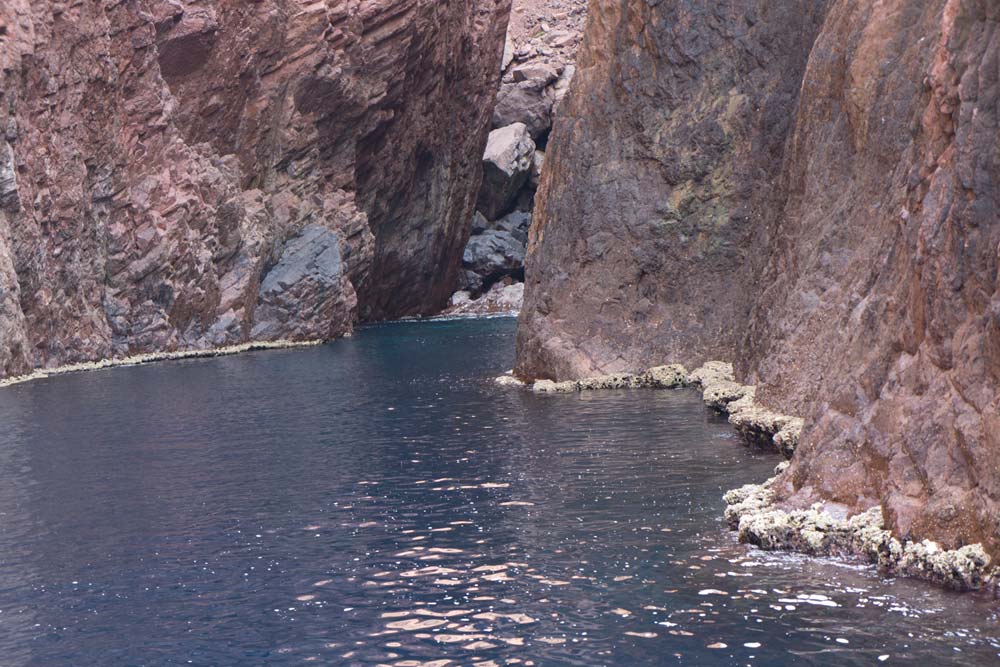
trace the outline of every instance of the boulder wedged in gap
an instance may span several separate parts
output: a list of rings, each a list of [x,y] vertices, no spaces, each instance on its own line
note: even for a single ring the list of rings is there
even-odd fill
[[[532,167],[535,145],[525,124],[517,122],[490,132],[485,152],[483,156],[483,178],[478,197],[476,207],[488,220],[495,220],[510,211],[514,204],[518,193],[528,180]]]

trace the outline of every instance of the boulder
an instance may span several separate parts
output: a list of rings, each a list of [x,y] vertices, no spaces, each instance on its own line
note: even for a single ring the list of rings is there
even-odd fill
[[[499,91],[493,113],[492,122],[494,128],[504,127],[514,123],[521,123],[525,124],[533,140],[540,140],[548,134],[552,126],[553,118],[552,114],[554,102],[553,92],[545,79],[530,79],[514,83],[505,83]]]
[[[471,270],[462,269],[459,274],[458,290],[470,293],[471,295],[475,295],[481,293],[483,286],[483,277]]]
[[[528,238],[528,232],[531,221],[531,214],[523,211],[515,211],[494,222],[491,228],[502,231],[507,232],[523,245],[526,247]]]
[[[484,175],[477,202],[477,208],[487,219],[496,220],[511,208],[516,199],[518,192],[526,182],[530,174],[535,145],[524,123],[516,123],[490,132],[483,160]]]
[[[509,232],[501,230],[488,230],[482,234],[471,237],[463,256],[462,266],[465,270],[473,272],[483,277],[485,283],[492,283],[507,275],[517,275],[524,271],[525,245],[517,239]]]
[[[482,233],[491,228],[492,228],[492,223],[478,210],[474,212],[470,227],[471,231],[470,230],[471,235],[477,235]]]
[[[516,210],[494,221],[487,220],[478,210],[474,213],[471,225],[471,236],[480,235],[489,230],[500,230],[509,232],[524,243],[527,244],[527,233],[531,220],[531,214],[524,211]]]
[[[556,81],[560,75],[560,70],[556,67],[548,63],[528,62],[514,68],[511,72],[511,77],[515,83],[526,81],[534,81],[539,82],[542,86],[546,86]]]

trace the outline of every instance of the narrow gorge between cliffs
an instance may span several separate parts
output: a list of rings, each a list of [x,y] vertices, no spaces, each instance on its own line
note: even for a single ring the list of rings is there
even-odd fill
[[[374,666],[998,664],[1000,656],[1000,3],[984,0],[0,0],[0,665],[320,664]]]
[[[353,338],[318,347],[159,364],[50,378],[0,391],[3,529],[0,533],[0,650],[5,664],[401,665],[860,664],[990,664],[1000,651],[996,611],[986,599],[881,576],[872,568],[751,550],[739,544],[722,519],[722,491],[768,475],[779,457],[750,449],[690,391],[620,390],[570,396],[511,392],[492,381],[513,363],[515,322],[499,319],[363,326]]]

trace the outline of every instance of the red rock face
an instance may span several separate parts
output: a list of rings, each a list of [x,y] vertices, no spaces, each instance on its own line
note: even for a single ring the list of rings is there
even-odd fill
[[[735,3],[726,2],[709,12],[702,3],[669,0],[649,9],[646,2],[594,2],[566,118],[557,121],[546,162],[527,263],[527,290],[519,340],[519,370],[526,375],[562,377],[642,367],[667,361],[698,362],[709,356],[735,359],[742,380],[757,384],[763,404],[807,417],[807,433],[784,480],[783,495],[793,505],[826,498],[861,510],[879,503],[898,537],[937,539],[950,548],[979,541],[1000,556],[1000,217],[1000,99],[1000,6],[985,0],[838,0],[828,3]],[[740,31],[756,6],[755,21],[732,43],[749,48],[755,66],[744,72],[739,58],[718,59],[710,40]],[[732,115],[714,113],[729,85],[752,102]],[[791,92],[797,99],[776,107],[754,90]],[[665,205],[684,200],[675,221],[659,232]],[[717,121],[684,135],[674,128],[698,118]],[[809,42],[798,51],[774,46],[807,34]],[[798,61],[802,57],[795,85],[779,84]],[[820,20],[802,23],[806,4],[820,10]],[[672,173],[695,168],[687,181]]]
[[[0,130],[0,326],[0,371],[7,374],[45,365],[145,351],[208,347],[246,341],[253,334],[269,339],[337,336],[349,330],[360,313],[371,318],[433,311],[445,305],[454,281],[480,176],[478,169],[499,72],[509,0],[435,1],[155,0],[69,3],[14,0],[0,4]],[[267,279],[273,270],[296,283]]]
[[[932,537],[952,547],[983,541],[994,554],[1000,554],[1000,215],[1000,71],[1000,7],[995,2],[896,0],[879,3],[838,2],[833,6],[809,62],[786,170],[787,199],[763,273],[741,365],[745,376],[761,381],[763,400],[809,416],[812,428],[788,475],[788,495],[802,503],[817,495],[859,507],[880,502],[895,532],[902,537]]]
[[[535,208],[518,347],[519,373],[561,379],[647,368],[669,360],[695,367],[709,359],[731,356],[749,309],[750,282],[745,274],[758,228],[773,205],[768,185],[777,178],[806,59],[822,19],[822,2],[803,0],[760,2],[756,0],[672,0],[652,4],[643,0],[591,1],[585,37],[577,58],[575,79],[556,119]]]

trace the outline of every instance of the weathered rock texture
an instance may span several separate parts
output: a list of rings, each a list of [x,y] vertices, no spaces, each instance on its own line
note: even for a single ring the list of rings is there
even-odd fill
[[[479,166],[498,80],[509,0],[442,2],[435,0],[258,0],[150,0],[75,2],[8,0],[0,4],[0,338],[0,373],[9,374],[33,367],[147,351],[211,347],[262,338],[328,337],[348,331],[358,312],[369,319],[435,311],[446,303],[455,279],[480,178]]]
[[[747,280],[744,273],[756,227],[772,204],[767,186],[776,178],[808,53],[823,15],[818,0],[736,0],[646,2],[639,0],[604,0],[591,3],[586,36],[577,56],[576,75],[556,121],[536,204],[526,298],[519,343],[520,372],[571,378],[646,367],[668,358],[692,367],[712,358],[732,358],[732,351],[749,308]]]
[[[859,512],[880,504],[887,528],[902,540],[936,539],[946,549],[981,542],[993,556],[1000,554],[1000,243],[1000,5],[988,0],[858,0],[751,2],[603,0],[593,3],[577,73],[550,142],[532,229],[519,347],[519,374],[560,379],[642,368],[665,359],[695,365],[710,356],[735,359],[738,380],[757,386],[756,401],[807,420],[792,467],[772,487],[787,506],[807,507],[814,500],[839,502]]]
[[[902,538],[932,538],[951,548],[983,541],[994,555],[1000,554],[1000,275],[1000,4],[986,0],[894,0],[890,2],[836,2],[810,57],[783,184],[788,199],[778,225],[768,236],[771,246],[740,367],[745,376],[762,387],[761,400],[808,417],[811,428],[780,493],[806,502],[814,494],[862,509],[874,499],[883,506],[889,527]]]

